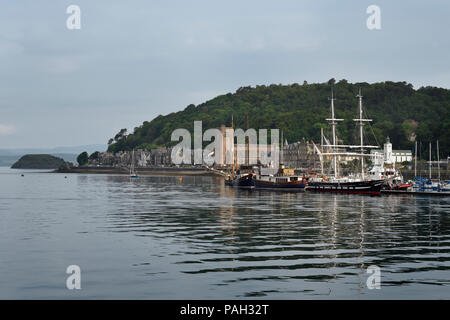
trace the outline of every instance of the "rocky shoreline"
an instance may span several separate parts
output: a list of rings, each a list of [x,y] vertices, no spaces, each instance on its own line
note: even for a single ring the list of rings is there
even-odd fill
[[[166,167],[146,167],[144,168],[136,168],[138,175],[154,175],[177,176],[183,175],[188,176],[214,176],[218,174],[213,171],[202,168],[188,168]],[[128,168],[112,167],[89,167],[81,167],[61,168],[54,171],[56,173],[72,173],[95,174],[129,174]]]

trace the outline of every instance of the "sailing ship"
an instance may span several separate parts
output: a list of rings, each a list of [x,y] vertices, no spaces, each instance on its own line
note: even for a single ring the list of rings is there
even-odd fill
[[[251,189],[255,187],[255,183],[253,179],[253,174],[251,166],[242,166],[238,169],[234,170],[237,166],[235,163],[236,159],[236,155],[234,153],[233,160],[230,174],[226,178],[224,182],[227,186],[237,187],[247,189]],[[234,131],[234,122],[232,114],[231,122],[231,126]],[[247,129],[248,127],[248,112],[247,114]],[[233,145],[232,150],[233,154],[235,151]]]
[[[130,178],[137,178],[139,177],[135,169],[135,161],[134,150],[133,148],[132,152],[130,168],[129,175]]]
[[[333,91],[331,98],[331,118],[326,120],[330,122],[332,130],[332,145],[328,145],[328,148],[331,148],[331,152],[320,153],[322,172],[321,176],[310,176],[308,180],[307,191],[324,192],[345,193],[356,194],[365,194],[380,195],[382,186],[385,182],[384,179],[373,179],[369,176],[365,174],[364,167],[364,157],[371,156],[363,152],[368,148],[379,148],[376,146],[364,145],[364,126],[373,120],[363,118],[362,96],[360,90],[358,96],[359,100],[359,119],[352,119],[359,124],[360,132],[360,145],[340,145],[337,143],[336,130],[336,125],[345,119],[337,119],[335,116]],[[340,156],[348,156],[360,158],[360,162],[361,170],[359,174],[355,174],[344,176],[339,175],[339,166]],[[334,176],[326,176],[323,172],[323,156],[333,156],[333,162]],[[342,152],[341,149],[359,149],[360,152]]]

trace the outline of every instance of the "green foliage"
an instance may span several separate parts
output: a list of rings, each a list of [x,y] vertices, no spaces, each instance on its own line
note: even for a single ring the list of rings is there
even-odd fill
[[[13,164],[11,168],[18,169],[57,169],[66,162],[62,159],[51,155],[45,154],[28,154],[30,155],[25,155],[21,157],[18,161]]]
[[[77,158],[77,163],[78,161],[79,166],[83,166],[83,165],[87,164],[89,157],[88,159],[88,154],[87,152],[83,152],[79,154]]]
[[[96,151],[94,152],[90,155],[88,159],[91,160],[98,159],[99,153],[99,151]]]
[[[394,149],[413,149],[412,133],[416,135],[416,140],[426,142],[439,140],[442,156],[447,156],[450,152],[450,90],[432,87],[423,87],[415,91],[410,83],[403,82],[359,83],[351,84],[344,79],[337,81],[331,79],[325,83],[308,84],[276,85],[249,87],[241,87],[233,94],[224,94],[197,106],[190,104],[182,111],[171,113],[165,116],[160,115],[151,121],[146,121],[129,135],[122,129],[109,146],[108,151],[116,152],[121,150],[146,149],[177,144],[170,141],[172,132],[178,128],[186,128],[192,133],[194,120],[203,120],[203,130],[219,127],[223,124],[230,127],[232,114],[236,128],[246,128],[246,116],[247,110],[249,115],[249,127],[257,129],[266,128],[278,128],[282,130],[285,138],[290,142],[298,141],[304,137],[320,143],[320,127],[326,128],[325,133],[330,138],[330,132],[325,120],[330,114],[329,98],[333,87],[335,98],[336,117],[346,119],[338,127],[337,136],[347,144],[358,143],[358,129],[352,119],[357,118],[358,102],[356,96],[360,87],[364,98],[363,102],[367,117],[374,119],[371,127],[367,126],[365,133],[369,143],[382,145],[386,136],[390,136]],[[410,120],[414,120],[418,125],[412,125]]]

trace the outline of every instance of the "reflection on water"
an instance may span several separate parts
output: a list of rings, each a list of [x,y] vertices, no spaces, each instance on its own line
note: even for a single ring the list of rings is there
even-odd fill
[[[295,299],[308,298],[447,298],[450,286],[450,199],[402,196],[385,196],[381,197],[237,190],[224,186],[221,179],[214,177],[183,177],[181,184],[177,177],[143,177],[131,180],[124,176],[89,175],[70,175],[67,179],[55,174],[28,174],[22,179],[9,172],[2,173],[0,211],[3,218],[0,251],[5,260],[0,269],[5,286],[0,287],[0,297],[25,297],[38,298],[57,297],[185,299],[190,298],[250,298],[254,297]],[[74,294],[65,289],[65,266],[78,263],[84,275],[83,290]],[[381,268],[381,290],[368,290],[366,268],[374,264]]]

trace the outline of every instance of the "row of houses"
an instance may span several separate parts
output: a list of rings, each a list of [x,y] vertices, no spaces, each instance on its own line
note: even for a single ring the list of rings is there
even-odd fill
[[[163,148],[153,149],[149,151],[145,150],[138,150],[134,151],[134,157],[135,165],[139,167],[172,166],[171,157],[171,148],[161,147]],[[118,167],[129,167],[131,163],[133,156],[131,151],[121,151],[116,153],[106,152],[99,152],[97,157],[94,159],[89,159],[87,166],[95,167],[99,166]]]
[[[310,141],[304,138],[300,141],[289,144],[284,140],[281,150],[276,147],[276,152],[279,152],[279,163],[283,164],[287,168],[303,169],[305,171],[309,171],[321,168],[321,159],[320,154],[326,152],[327,147]],[[218,159],[218,155],[214,155],[216,160],[215,167],[228,167],[230,156],[233,152],[236,159],[236,166],[243,165],[252,165],[257,164],[262,157],[273,157],[271,147],[271,145],[263,144],[259,144],[255,150],[253,147],[249,148],[248,144],[238,145],[227,138],[226,135],[227,130],[230,130],[234,137],[234,131],[231,127],[220,126],[220,130],[222,134],[222,158]],[[162,147],[148,151],[146,150],[138,150],[134,151],[135,166],[140,167],[169,166],[174,166],[171,158],[172,148]],[[384,145],[384,149],[371,150],[371,157],[372,163],[378,163],[381,161],[388,164],[392,164],[412,161],[412,152],[409,150],[393,150],[389,137],[388,137]],[[122,151],[114,154],[109,152],[100,152],[97,158],[89,160],[88,166],[129,167],[133,158],[131,151]],[[353,156],[339,156],[339,163],[345,163],[357,159]],[[191,159],[194,160],[194,151],[192,151]],[[324,157],[324,161],[330,160],[330,157]]]
[[[320,167],[320,153],[323,152],[321,145],[305,139],[289,144],[285,141],[279,155],[279,163],[284,164],[288,168],[295,168],[299,169],[312,170]],[[140,167],[169,166],[174,166],[171,158],[172,148],[162,147],[148,151],[146,150],[134,150],[135,166]],[[384,145],[384,149],[371,150],[371,156],[372,163],[377,163],[381,161],[385,163],[392,164],[412,161],[412,152],[408,150],[392,150],[392,145],[388,139]],[[88,166],[128,167],[131,163],[132,157],[132,151],[121,151],[114,154],[110,152],[99,152],[97,158],[89,160]],[[247,145],[239,146],[235,144],[234,151],[236,159],[241,155],[240,162],[236,162],[236,165],[242,164],[246,165],[258,163],[258,160],[266,151],[268,156],[271,156],[270,145],[260,145],[256,153],[250,151]],[[217,167],[226,167],[227,159],[233,151],[224,144],[224,149],[222,155],[223,158],[214,165]],[[340,163],[345,163],[357,158],[351,157],[340,158]],[[191,159],[194,159],[194,151],[192,151]]]

